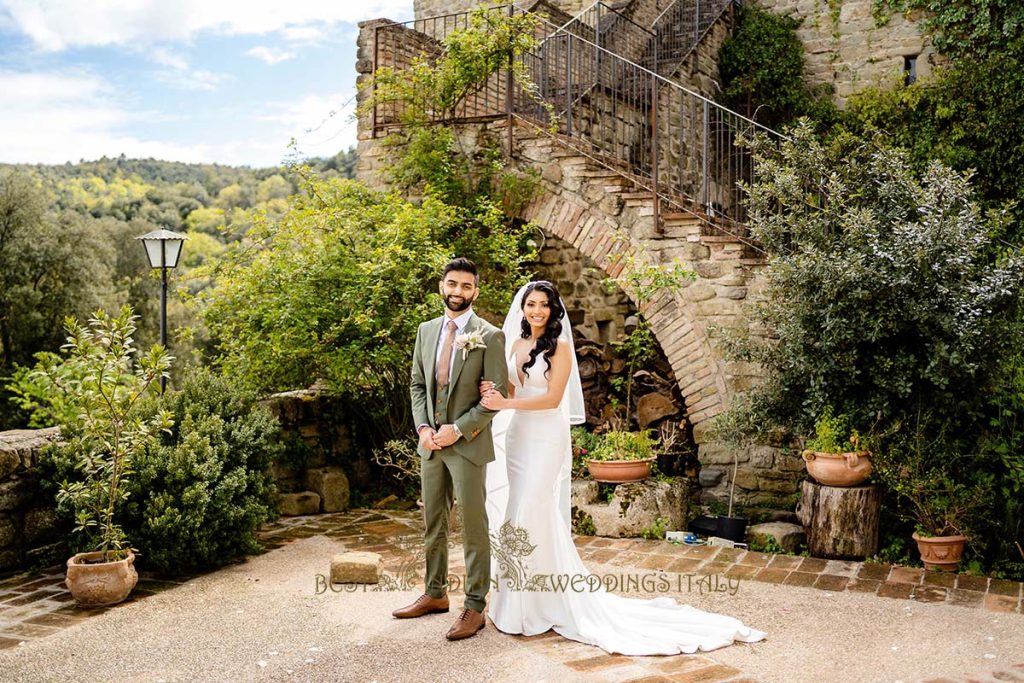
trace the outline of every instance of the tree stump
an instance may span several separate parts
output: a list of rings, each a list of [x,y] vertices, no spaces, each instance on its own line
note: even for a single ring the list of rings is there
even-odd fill
[[[867,485],[855,487],[835,487],[822,485],[811,481],[803,481],[802,486],[802,496],[796,512],[799,521],[807,529],[808,549],[811,556],[833,559],[862,559],[877,554],[879,547],[879,534],[881,491],[877,485]]]

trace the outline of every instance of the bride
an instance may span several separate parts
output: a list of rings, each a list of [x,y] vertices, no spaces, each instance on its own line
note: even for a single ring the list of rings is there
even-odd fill
[[[509,634],[537,635],[553,629],[562,636],[624,655],[662,655],[711,650],[739,641],[754,642],[765,638],[765,633],[746,627],[738,620],[676,603],[672,598],[630,599],[607,592],[582,563],[572,539],[569,508],[571,463],[570,425],[584,422],[583,397],[569,321],[557,290],[549,281],[533,281],[517,292],[504,325],[510,397],[504,398],[487,380],[481,383],[482,405],[500,412],[492,425],[497,459],[487,467],[487,502],[498,583],[491,595],[490,618],[498,629]],[[575,584],[560,582],[557,577],[577,578]]]

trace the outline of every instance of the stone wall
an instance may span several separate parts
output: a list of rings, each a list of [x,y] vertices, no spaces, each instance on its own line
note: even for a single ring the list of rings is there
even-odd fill
[[[47,445],[59,438],[59,428],[41,430],[19,430],[0,432],[0,572],[38,563],[47,564],[58,561],[67,555],[66,545],[63,541],[70,530],[58,523],[54,500],[45,500],[40,496],[38,480],[35,470],[40,451]]]
[[[921,16],[918,12],[907,17],[895,12],[884,27],[878,27],[872,15],[873,0],[756,0],[756,4],[777,14],[794,16],[803,22],[797,32],[805,47],[807,74],[811,83],[828,85],[833,88],[835,100],[841,107],[851,95],[871,86],[889,86],[903,79],[904,58],[917,56],[917,77],[927,77],[939,58],[921,28]],[[833,13],[832,6],[839,10]]]

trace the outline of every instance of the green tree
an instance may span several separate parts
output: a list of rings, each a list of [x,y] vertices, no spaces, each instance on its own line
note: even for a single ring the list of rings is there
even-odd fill
[[[228,375],[247,386],[263,392],[304,388],[319,380],[350,403],[352,410],[367,421],[372,432],[390,437],[409,428],[407,389],[412,348],[418,325],[443,310],[437,286],[444,263],[457,253],[475,260],[483,276],[482,295],[475,309],[495,318],[506,309],[511,295],[523,279],[519,264],[532,255],[525,228],[507,222],[496,208],[478,216],[429,196],[418,206],[391,194],[376,193],[352,181],[309,179],[278,222],[257,216],[250,234],[209,270],[217,276],[214,286],[197,298],[216,345],[216,360]]]
[[[1002,255],[995,240],[1008,228],[1006,212],[985,212],[977,205],[968,177],[934,162],[919,179],[903,153],[851,136],[839,136],[825,147],[803,123],[777,151],[763,139],[753,145],[759,170],[749,192],[752,234],[763,244],[770,258],[764,301],[756,313],[773,338],[748,338],[736,347],[740,357],[758,361],[767,371],[766,380],[732,411],[733,431],[764,434],[781,427],[795,434],[810,434],[816,418],[829,406],[853,418],[853,426],[864,434],[876,423],[909,425],[927,407],[936,423],[976,430],[985,398],[1008,351],[1017,347],[1021,339],[1017,319],[1024,262],[1017,250]]]

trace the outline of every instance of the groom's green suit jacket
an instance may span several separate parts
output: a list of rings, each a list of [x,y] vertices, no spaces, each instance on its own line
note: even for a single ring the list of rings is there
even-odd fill
[[[507,396],[508,373],[505,356],[505,341],[503,332],[473,313],[462,334],[469,334],[479,330],[487,346],[466,352],[457,348],[453,361],[447,400],[442,406],[437,406],[436,361],[438,344],[445,316],[439,317],[421,324],[418,329],[415,345],[411,379],[412,412],[416,425],[429,425],[436,429],[441,425],[440,417],[457,425],[463,436],[451,446],[438,452],[453,451],[476,465],[482,465],[495,459],[490,424],[495,412],[480,406],[479,381],[485,379],[493,382],[502,395]],[[418,447],[419,455],[429,459],[435,452]]]

